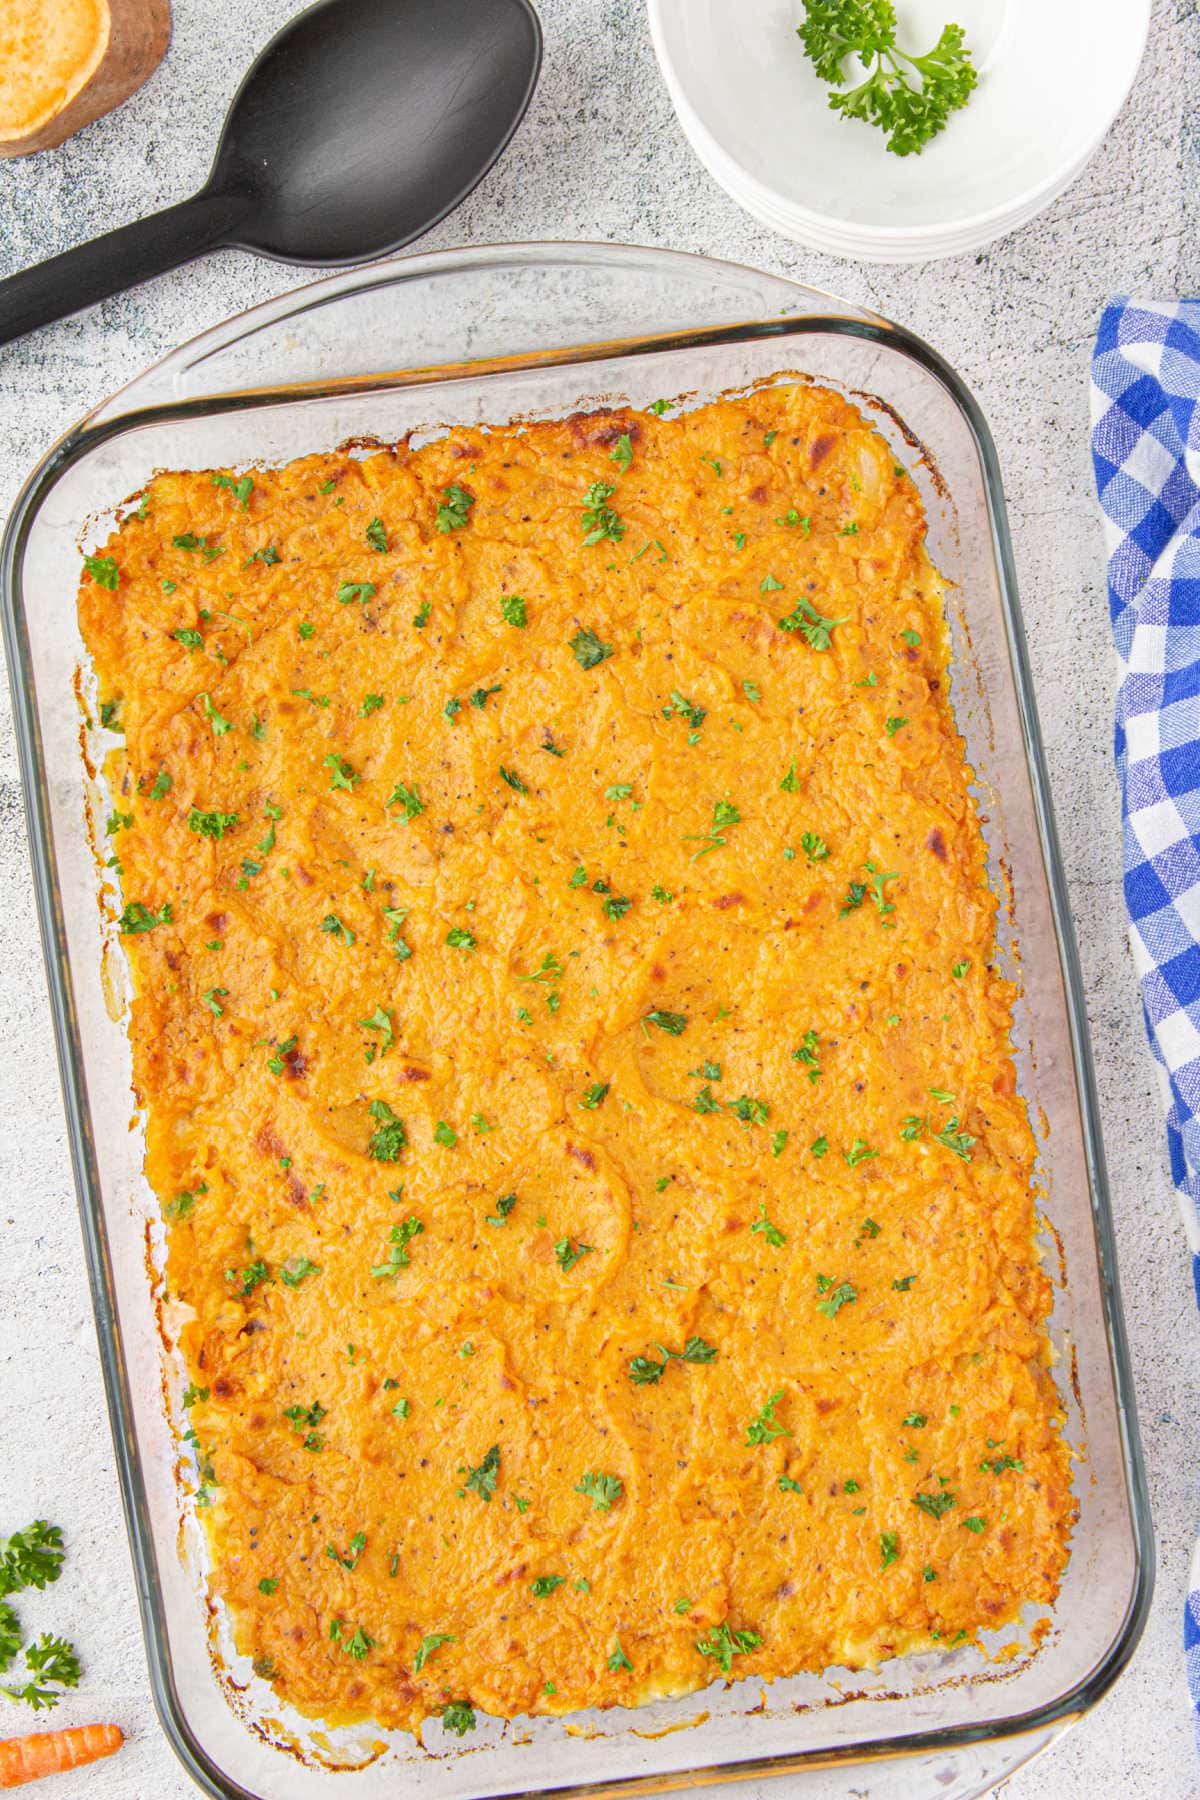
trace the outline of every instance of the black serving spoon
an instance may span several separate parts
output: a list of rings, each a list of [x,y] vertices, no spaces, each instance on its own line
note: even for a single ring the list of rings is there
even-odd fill
[[[241,84],[229,111],[208,182],[194,197],[0,281],[0,344],[225,245],[239,247],[282,261],[334,266],[374,258],[405,245],[444,218],[475,187],[503,151],[524,115],[541,65],[541,28],[530,0],[322,0],[293,19],[267,45]]]

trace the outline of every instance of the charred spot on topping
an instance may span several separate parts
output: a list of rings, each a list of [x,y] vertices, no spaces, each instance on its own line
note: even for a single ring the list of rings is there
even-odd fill
[[[411,1083],[427,1081],[431,1078],[429,1070],[413,1066],[407,1066],[400,1071],[400,1080]]]
[[[287,1156],[286,1148],[274,1131],[272,1123],[268,1120],[263,1122],[256,1132],[252,1141],[255,1147],[265,1155],[277,1161]]]
[[[656,963],[652,965],[650,972],[651,979],[657,982],[660,982],[666,979],[666,972],[661,964]]]
[[[594,1170],[596,1166],[596,1160],[592,1151],[586,1147],[568,1144],[567,1149],[567,1154],[579,1162],[587,1169]]]
[[[292,1079],[299,1079],[303,1077],[309,1067],[307,1055],[298,1048],[294,1047],[284,1053],[282,1057],[285,1075]]]
[[[204,924],[218,934],[224,931],[229,921],[229,915],[222,911],[215,911],[204,915]]]
[[[836,436],[832,434],[822,434],[814,439],[809,449],[809,460],[810,468],[815,469],[824,461],[837,442]]]
[[[947,850],[942,831],[939,827],[932,827],[926,839],[926,848],[936,857],[944,863],[947,859]]]
[[[296,875],[304,885],[309,886],[314,884],[314,876],[298,862],[293,865]]]
[[[725,910],[745,903],[745,895],[740,892],[734,892],[715,897],[710,904],[716,909]]]
[[[760,483],[750,490],[747,497],[752,503],[760,505],[765,504],[769,497],[769,490],[766,485]]]
[[[211,1390],[213,1395],[219,1398],[228,1398],[236,1390],[226,1377],[220,1376],[213,1381]]]

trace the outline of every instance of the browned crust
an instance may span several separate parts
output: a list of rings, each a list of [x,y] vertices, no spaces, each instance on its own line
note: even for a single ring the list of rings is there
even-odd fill
[[[119,106],[144,84],[163,59],[170,39],[171,23],[170,0],[108,0],[110,27],[109,44],[94,73],[74,97],[39,129],[16,138],[0,138],[0,158],[15,158],[57,146],[91,122]]]

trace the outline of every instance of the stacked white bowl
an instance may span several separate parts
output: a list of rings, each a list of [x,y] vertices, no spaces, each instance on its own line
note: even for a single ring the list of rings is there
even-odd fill
[[[927,52],[949,20],[961,24],[980,79],[968,102],[921,153],[900,158],[887,150],[884,131],[830,110],[828,86],[818,78],[795,29],[805,18],[805,0],[648,0],[652,36],[662,72],[684,132],[712,176],[755,218],[802,244],[856,260],[913,263],[972,251],[1032,219],[1074,180],[1104,138],[1132,85],[1145,47],[1152,0],[897,0],[898,42],[911,51]]]

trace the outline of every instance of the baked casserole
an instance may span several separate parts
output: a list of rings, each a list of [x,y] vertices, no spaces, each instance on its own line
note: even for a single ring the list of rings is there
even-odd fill
[[[78,606],[103,723],[119,734],[104,763],[114,805],[99,834],[122,882],[119,929],[134,979],[130,1034],[149,1180],[161,1201],[212,1585],[256,1670],[304,1714],[464,1733],[486,1714],[564,1713],[982,1640],[1056,1597],[1074,1511],[1061,1407],[1050,1373],[1050,1285],[1037,1260],[1036,1144],[1016,1085],[1010,1038],[1015,991],[993,966],[996,908],[970,776],[948,699],[948,640],[917,487],[853,406],[833,392],[794,381],[689,410],[608,411],[258,468],[159,474],[84,570]]]

